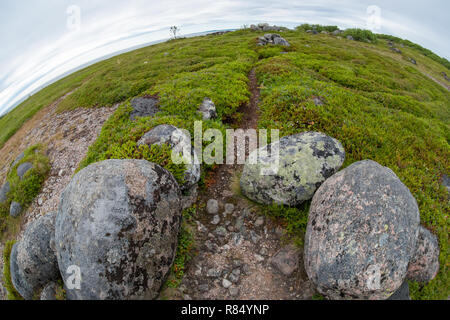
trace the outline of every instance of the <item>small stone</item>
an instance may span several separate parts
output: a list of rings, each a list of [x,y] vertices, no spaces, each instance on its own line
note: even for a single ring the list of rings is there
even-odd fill
[[[209,199],[207,203],[207,208],[206,208],[208,213],[211,214],[217,214],[219,210],[219,204],[217,200],[215,199]]]
[[[241,229],[243,226],[244,222],[244,218],[241,217],[237,219],[235,224],[235,228],[238,230],[242,230]]]
[[[254,254],[254,256],[257,262],[261,262],[264,261],[264,257],[262,257],[262,256],[258,254]]]
[[[216,215],[213,217],[213,221],[212,219],[211,224],[216,225],[220,223],[220,219],[219,215]]]
[[[234,297],[239,295],[239,288],[235,287],[231,287],[230,286],[229,291],[230,296]]]
[[[184,294],[183,298],[184,296],[184,300],[192,300],[192,299],[188,294]]]
[[[216,107],[212,100],[209,98],[205,98],[202,103],[199,107],[198,110],[202,115],[203,120],[208,120],[213,119],[217,117]]]
[[[235,208],[234,204],[230,203],[226,203],[225,206],[225,213],[227,214],[231,214],[234,210],[234,206]]]
[[[201,222],[197,221],[196,220],[197,226],[197,230],[200,232],[204,233],[208,231],[208,230]]]
[[[233,283],[237,283],[239,281],[240,275],[238,274],[231,273],[228,278],[229,278],[229,280]]]
[[[202,284],[198,286],[199,291],[202,292],[207,292],[209,290],[209,286],[206,284]]]
[[[261,216],[257,218],[255,222],[255,227],[259,227],[263,225],[264,223],[264,216]]]
[[[209,277],[215,278],[219,277],[221,272],[215,268],[212,268],[208,270],[207,275]]]
[[[65,173],[64,169],[62,169],[58,172],[58,176],[60,176],[60,177],[64,175]]]
[[[214,232],[217,236],[221,237],[225,237],[227,233],[227,232],[225,228],[220,226],[219,228],[218,226]]]
[[[228,281],[230,280],[224,279],[222,280],[222,284],[224,288],[228,288],[231,287],[232,283],[233,282]]]
[[[298,249],[291,245],[289,245],[279,250],[271,259],[271,264],[276,270],[280,271],[283,275],[288,276],[292,275],[297,269],[299,263],[300,253]]]
[[[38,199],[38,205],[41,206],[42,206],[43,202],[43,200],[40,196]]]
[[[10,206],[10,216],[14,218],[15,218],[19,216],[22,210],[20,203],[16,202],[12,202]]]

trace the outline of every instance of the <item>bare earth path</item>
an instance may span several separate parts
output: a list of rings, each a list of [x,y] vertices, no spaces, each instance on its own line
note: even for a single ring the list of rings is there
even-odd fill
[[[186,273],[178,290],[174,293],[170,294],[170,298],[187,299],[264,299],[310,299],[314,293],[300,263],[296,271],[289,276],[285,276],[276,268],[272,266],[271,259],[278,251],[286,245],[283,240],[283,231],[282,227],[258,214],[258,207],[247,200],[236,192],[240,174],[244,165],[225,165],[219,165],[214,173],[213,184],[208,187],[206,191],[199,196],[197,216],[196,248],[197,254],[189,263]],[[252,95],[249,103],[240,110],[244,115],[239,127],[244,129],[251,128],[257,129],[259,93],[256,76],[253,69],[249,75],[249,84]],[[209,199],[216,199],[219,203],[219,210],[217,215],[207,213],[206,204]],[[300,260],[302,255],[298,251],[298,256]]]

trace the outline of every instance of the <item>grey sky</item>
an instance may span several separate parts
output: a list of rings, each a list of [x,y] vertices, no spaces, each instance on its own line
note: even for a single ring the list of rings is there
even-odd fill
[[[264,22],[292,27],[304,23],[335,24],[342,28],[355,27],[367,28],[367,6],[376,5],[381,9],[381,28],[373,31],[394,35],[408,39],[432,50],[439,55],[450,59],[450,43],[448,33],[450,22],[448,15],[450,11],[450,2],[446,0],[437,1],[412,1],[374,0],[370,1],[330,0],[308,0],[304,1],[286,0],[232,1],[212,0],[157,0],[24,0],[12,1],[0,0],[0,115],[47,83],[71,70],[94,60],[121,50],[168,37],[171,24],[180,26],[183,34],[217,29],[238,28],[245,24]],[[75,4],[81,11],[81,20],[80,29],[75,31],[68,28],[67,21],[73,14],[68,14],[67,9]]]

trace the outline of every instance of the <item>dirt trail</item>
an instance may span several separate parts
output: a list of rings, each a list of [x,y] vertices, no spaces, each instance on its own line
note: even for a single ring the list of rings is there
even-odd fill
[[[282,241],[284,228],[258,214],[258,207],[247,200],[239,194],[238,182],[243,165],[224,165],[217,166],[211,184],[204,193],[200,194],[197,204],[199,208],[197,212],[196,254],[187,267],[186,273],[179,288],[170,294],[171,299],[218,299],[222,300],[235,299],[310,299],[314,292],[303,270],[301,263],[296,271],[288,276],[283,275],[277,268],[272,267],[271,259],[280,249],[287,244]],[[259,98],[259,91],[254,70],[249,73],[249,88],[251,92],[251,98],[249,103],[241,108],[243,115],[239,128],[257,128],[259,112],[258,106]],[[206,206],[209,199],[216,199],[219,204],[218,214],[208,214]]]

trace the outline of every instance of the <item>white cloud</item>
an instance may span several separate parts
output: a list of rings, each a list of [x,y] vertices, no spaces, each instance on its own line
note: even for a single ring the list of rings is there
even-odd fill
[[[213,1],[199,0],[181,1],[177,0],[153,1],[136,0],[132,1],[94,1],[82,0],[78,1],[81,9],[81,31],[73,33],[66,29],[65,20],[60,16],[66,12],[62,7],[55,8],[53,13],[54,2],[38,2],[43,6],[37,12],[49,12],[43,19],[50,19],[47,24],[23,26],[22,30],[32,29],[33,33],[42,34],[42,36],[31,38],[31,42],[23,46],[24,31],[14,35],[23,47],[14,47],[14,43],[10,43],[11,36],[4,33],[10,24],[16,23],[14,15],[20,15],[22,11],[18,4],[15,11],[9,8],[10,16],[0,17],[0,41],[5,44],[5,50],[0,55],[0,71],[0,114],[31,93],[61,75],[89,62],[118,51],[169,37],[168,29],[170,25],[180,25],[184,34],[215,29],[236,28],[243,25],[262,21],[292,26],[302,23],[336,24],[342,27],[366,27],[366,9],[370,1],[360,2],[330,0],[304,1],[229,1],[219,0]],[[448,57],[450,46],[445,34],[439,33],[426,25],[431,21],[420,21],[404,10],[389,10],[391,3],[386,0],[381,0],[382,16],[382,32],[394,34],[427,45],[439,53]],[[35,21],[37,17],[23,17],[22,21],[30,20]],[[33,10],[26,10],[26,14],[33,15]],[[5,4],[1,2],[0,12]]]

